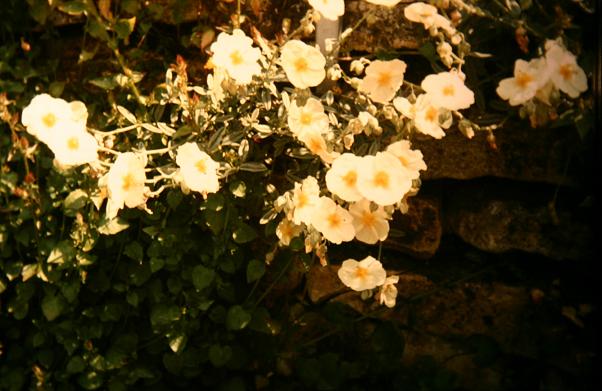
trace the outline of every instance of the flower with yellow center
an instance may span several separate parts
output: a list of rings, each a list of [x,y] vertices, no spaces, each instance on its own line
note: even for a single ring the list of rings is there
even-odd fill
[[[395,98],[393,102],[394,107],[405,116],[413,121],[412,123],[417,131],[430,136],[436,139],[440,139],[445,136],[444,130],[450,127],[453,119],[449,110],[435,106],[432,102],[431,97],[427,94],[422,94],[417,97],[416,102],[412,104],[409,100],[403,97]]]
[[[398,292],[396,285],[399,281],[399,276],[396,275],[387,277],[383,285],[381,286],[377,297],[381,305],[383,304],[392,309],[395,305]]]
[[[325,58],[317,48],[310,46],[299,40],[290,40],[281,47],[280,63],[285,72],[288,79],[295,87],[302,89],[317,86],[324,80],[326,73],[325,68],[326,62]]]
[[[329,120],[327,115],[325,114],[323,105],[320,101],[314,98],[308,98],[304,106],[298,106],[294,100],[290,105],[287,122],[291,131],[297,138],[301,138],[304,134],[312,131],[322,134],[329,132]]]
[[[373,4],[386,6],[388,7],[392,7],[399,3],[402,0],[365,0],[368,2]]]
[[[389,152],[380,152],[373,156],[364,156],[358,170],[358,182],[357,186],[360,193],[363,197],[382,206],[392,205],[400,201],[411,188],[412,184],[412,180],[398,158]]]
[[[404,16],[410,21],[418,23],[422,23],[425,29],[435,31],[440,28],[446,31],[450,35],[454,34],[455,30],[448,19],[439,14],[436,7],[422,2],[414,2],[404,8]]]
[[[324,137],[319,131],[315,129],[311,129],[303,133],[298,137],[312,153],[320,157],[323,161],[327,163],[331,163],[337,154],[333,152],[328,150],[328,146]]]
[[[219,182],[217,173],[220,165],[212,159],[208,154],[200,150],[197,144],[192,142],[188,142],[180,146],[177,150],[176,163],[179,167],[182,180],[185,186],[190,189],[204,194],[217,192],[219,189]]]
[[[422,89],[430,96],[431,101],[434,106],[443,108],[454,111],[467,108],[474,103],[474,93],[465,86],[464,82],[456,72],[452,71],[448,72],[441,72],[437,74],[432,74],[425,77],[421,84]]]
[[[63,129],[72,129],[76,126],[80,131],[85,131],[87,115],[87,110],[83,103],[76,101],[70,103],[62,99],[54,98],[47,94],[41,94],[34,97],[28,106],[23,109],[21,120],[29,133],[36,137],[41,141],[47,144],[53,141],[55,137],[59,137]]]
[[[423,159],[423,153],[419,150],[412,150],[410,142],[407,140],[401,140],[391,144],[386,148],[386,152],[390,153],[398,158],[403,167],[407,171],[407,176],[411,179],[419,179],[419,170],[427,170],[427,167]]]
[[[301,183],[295,183],[295,187],[293,191],[292,204],[293,202],[293,223],[299,225],[303,223],[310,226],[314,209],[319,199],[320,188],[316,178],[308,175]]]
[[[93,136],[80,128],[80,126],[72,122],[66,122],[63,126],[60,133],[56,134],[47,144],[54,154],[56,160],[59,165],[65,167],[76,166],[96,161],[98,157],[97,153],[98,147],[98,142]]]
[[[384,61],[378,60],[372,61],[365,71],[365,76],[359,84],[359,91],[366,93],[372,101],[380,103],[387,103],[394,97],[397,91],[402,85],[406,68],[406,63],[397,59],[389,61]]]
[[[587,78],[582,68],[577,64],[576,57],[555,41],[550,41],[546,43],[547,52],[545,56],[550,72],[550,78],[555,87],[569,95],[572,98],[576,98],[583,92],[587,90]]]
[[[279,239],[279,244],[283,246],[288,246],[293,238],[299,235],[302,231],[302,227],[293,223],[292,221],[285,217],[281,220],[276,229],[276,234]]]
[[[261,50],[252,46],[253,42],[251,38],[245,35],[243,31],[239,29],[235,29],[231,35],[224,32],[219,34],[216,41],[211,45],[210,49],[213,53],[212,62],[216,67],[225,69],[229,76],[239,84],[245,85],[251,83],[253,76],[261,74],[261,68],[258,61],[261,57]]]
[[[352,222],[355,230],[355,238],[360,241],[369,244],[374,244],[379,241],[383,241],[387,238],[389,230],[389,224],[387,220],[389,216],[385,211],[383,207],[379,206],[373,209],[372,204],[369,200],[363,199],[354,203],[349,206],[349,211],[353,218]]]
[[[522,104],[532,99],[536,94],[538,90],[546,84],[549,78],[549,72],[546,66],[545,60],[537,58],[528,62],[520,59],[516,60],[514,70],[514,77],[504,79],[499,82],[496,92],[502,99],[509,100],[510,105],[514,106]]]
[[[337,204],[331,199],[327,197],[320,197],[313,211],[311,222],[312,226],[323,235],[325,239],[335,244],[339,244],[343,242],[347,242],[353,240],[355,232],[352,222],[352,217],[349,212]]]
[[[107,217],[110,219],[116,216],[118,211],[125,206],[132,208],[142,206],[145,204],[149,189],[145,185],[145,169],[146,161],[145,157],[131,152],[120,153],[107,174],[100,181],[101,187],[107,186],[109,199],[107,205]]]
[[[362,291],[372,289],[384,284],[386,280],[386,272],[381,263],[381,262],[370,256],[369,256],[358,262],[353,259],[348,259],[343,262],[337,273],[343,284],[355,291]]]
[[[337,20],[338,17],[343,15],[345,7],[344,0],[308,0],[309,4],[325,18],[331,20]]]
[[[359,166],[363,163],[361,158],[351,153],[343,153],[334,160],[330,169],[326,174],[326,186],[331,193],[346,201],[352,202],[360,200],[362,197],[357,187],[358,175]]]

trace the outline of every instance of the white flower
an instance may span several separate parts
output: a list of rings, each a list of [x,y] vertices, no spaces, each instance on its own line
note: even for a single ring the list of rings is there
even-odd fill
[[[299,138],[305,133],[311,132],[313,131],[322,134],[328,132],[329,126],[329,121],[328,117],[325,113],[322,103],[318,100],[314,98],[308,98],[304,106],[298,106],[294,100],[289,107],[288,119],[287,119],[289,127],[295,136]]]
[[[453,52],[452,48],[450,44],[444,41],[441,41],[437,46],[437,52],[442,61],[448,68],[452,66],[453,60]]]
[[[365,0],[368,2],[373,4],[386,6],[391,7],[392,7],[399,3],[402,0]]]
[[[394,285],[397,284],[399,280],[399,276],[395,275],[396,276],[391,276],[387,277],[384,283],[381,287],[378,294],[378,299],[381,305],[384,304],[389,308],[393,308],[395,305],[398,292],[397,287]]]
[[[48,145],[54,154],[56,160],[60,166],[75,166],[96,161],[98,157],[97,153],[98,147],[98,142],[92,135],[81,129],[81,126],[73,122],[65,122],[59,133],[50,139]]]
[[[349,212],[337,204],[331,199],[327,197],[320,197],[316,206],[313,211],[311,223],[313,227],[321,233],[326,239],[335,244],[339,244],[345,242],[353,240],[355,232],[352,222],[352,217]]]
[[[311,129],[303,133],[298,137],[312,153],[320,157],[323,161],[327,163],[331,163],[336,155],[333,152],[329,151],[324,137],[319,131],[315,129]]]
[[[304,223],[307,225],[311,225],[313,210],[319,199],[320,188],[316,178],[308,175],[301,183],[296,183],[293,192],[293,222],[298,225]]]
[[[501,80],[498,85],[496,92],[502,99],[509,100],[510,105],[514,106],[525,103],[534,97],[539,89],[545,85],[548,81],[549,73],[546,67],[546,63],[544,59],[538,58],[527,62],[520,59],[516,60],[514,70],[514,77]]]
[[[21,121],[29,133],[36,137],[41,141],[48,144],[52,141],[54,137],[59,135],[65,126],[69,127],[78,126],[82,131],[85,130],[87,115],[87,110],[84,104],[78,101],[70,103],[60,98],[54,98],[47,94],[41,94],[34,97],[28,106],[23,109]]]
[[[558,44],[551,45],[545,44],[549,48],[546,53],[545,58],[550,70],[550,77],[554,85],[560,90],[566,93],[572,98],[576,98],[583,92],[587,90],[587,78],[582,68],[577,64],[576,57],[570,52]]]
[[[422,89],[429,94],[432,102],[436,106],[441,107],[452,111],[467,108],[474,103],[474,95],[472,91],[465,86],[464,82],[456,72],[442,72],[437,74],[432,74],[425,77],[421,84]]]
[[[419,150],[412,150],[409,140],[401,140],[391,144],[386,148],[386,152],[390,153],[399,159],[400,162],[406,171],[409,178],[412,179],[419,179],[419,170],[427,170],[427,167],[423,159],[423,153]]]
[[[366,111],[363,111],[359,113],[357,118],[360,122],[363,128],[363,132],[368,136],[372,134],[378,135],[382,133],[382,129],[379,125],[378,120],[373,115]]]
[[[378,206],[375,210],[372,210],[370,201],[366,199],[362,199],[361,201],[356,202],[349,206],[349,211],[353,218],[352,222],[355,230],[355,238],[360,241],[369,244],[373,244],[379,241],[383,241],[387,238],[389,230],[388,215],[382,206]]]
[[[302,89],[319,85],[325,79],[325,66],[326,62],[325,58],[317,48],[310,46],[299,40],[289,40],[281,49],[280,63],[284,70],[289,81],[296,87]]]
[[[356,291],[362,291],[372,289],[385,283],[386,279],[386,272],[380,262],[371,256],[369,256],[359,262],[353,259],[345,260],[338,271],[338,275],[343,284]]]
[[[359,166],[363,163],[361,158],[351,153],[343,153],[332,162],[332,166],[326,174],[326,184],[329,191],[346,201],[359,201],[362,197],[357,188],[358,170]]]
[[[414,126],[418,132],[428,135],[436,139],[440,139],[445,136],[444,130],[450,127],[453,119],[449,110],[435,106],[429,94],[420,94],[413,104],[403,97],[396,98],[393,102],[394,107],[405,116],[413,120]]]
[[[182,145],[177,148],[176,164],[180,167],[180,174],[185,186],[194,191],[204,193],[216,193],[219,189],[219,182],[217,174],[219,164],[212,159],[208,154],[200,150],[197,144],[192,142],[188,142]]]
[[[131,152],[128,152],[119,154],[109,171],[101,181],[103,184],[106,183],[109,198],[107,206],[107,216],[109,219],[115,217],[118,211],[125,206],[132,208],[144,205],[146,201],[146,194],[149,189],[145,185],[146,178],[144,169],[146,164],[145,157],[137,155]]]
[[[343,15],[345,7],[344,0],[308,0],[310,5],[321,14],[324,18],[331,20],[337,20],[338,17]]]
[[[398,202],[410,189],[412,184],[412,180],[407,174],[398,158],[392,154],[387,152],[380,152],[373,156],[364,156],[362,164],[360,164],[358,172],[358,189],[362,196],[382,206],[392,205]]]
[[[426,30],[432,29],[443,28],[448,34],[452,34],[456,31],[452,26],[450,21],[438,13],[437,8],[429,4],[421,2],[415,2],[404,8],[404,16],[410,21],[418,23],[422,23]]]
[[[281,220],[276,229],[276,234],[279,239],[279,243],[284,246],[288,246],[293,238],[297,236],[301,233],[302,229],[300,225],[295,224],[286,217]]]
[[[251,38],[245,35],[243,31],[239,29],[235,29],[232,35],[223,32],[218,35],[217,41],[212,44],[210,49],[213,53],[212,62],[217,67],[225,69],[230,77],[240,84],[248,84],[252,81],[252,77],[260,74],[261,70],[260,66],[258,62],[261,56],[261,52],[259,48],[252,47],[253,42]]]
[[[383,103],[387,103],[393,98],[403,82],[406,68],[406,63],[400,60],[397,59],[389,61],[374,60],[365,70],[365,76],[362,80],[359,86],[359,91],[366,93],[374,102]]]

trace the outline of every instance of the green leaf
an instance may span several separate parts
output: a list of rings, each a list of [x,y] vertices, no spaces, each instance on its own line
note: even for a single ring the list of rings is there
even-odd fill
[[[180,318],[181,312],[177,306],[164,304],[160,304],[153,307],[151,311],[150,319],[152,326],[163,326],[176,321]]]
[[[281,330],[281,325],[274,321],[271,317],[268,311],[265,307],[259,307],[254,311],[252,315],[252,319],[248,327],[253,330],[256,331],[271,335],[277,335]]]
[[[104,41],[108,41],[110,38],[106,30],[106,26],[93,18],[89,18],[87,26],[87,32],[93,37],[100,40]]]
[[[258,173],[259,172],[264,172],[268,170],[266,166],[262,163],[258,162],[245,162],[240,165],[239,168],[240,171],[254,172]]]
[[[169,339],[169,345],[171,350],[175,353],[179,353],[183,350],[186,345],[187,339],[186,335],[182,334],[175,334],[177,335],[170,336]]]
[[[129,227],[129,223],[125,220],[119,217],[109,220],[101,219],[100,224],[98,228],[98,232],[105,235],[112,235],[121,232]]]
[[[63,202],[63,207],[66,215],[71,217],[75,216],[77,211],[84,207],[89,199],[89,198],[86,192],[80,189],[77,189],[71,192],[70,192]]]
[[[227,363],[230,359],[232,354],[232,350],[229,345],[224,346],[216,344],[212,344],[209,349],[209,358],[212,364],[216,367],[221,367]]]
[[[127,42],[128,37],[133,31],[135,27],[136,21],[136,16],[131,18],[123,19],[119,19],[115,25],[114,30],[119,38]]]
[[[42,305],[42,311],[44,315],[48,321],[52,321],[56,319],[62,312],[64,307],[64,304],[60,297],[53,295],[46,295],[42,302],[41,307]]]
[[[104,90],[113,90],[119,85],[113,76],[104,76],[106,77],[101,77],[89,80],[88,82],[91,84],[96,86]]]
[[[208,287],[213,281],[215,277],[215,271],[206,267],[202,265],[198,265],[193,268],[192,275],[192,281],[194,285],[197,290],[202,290]]]
[[[66,13],[73,16],[78,16],[84,13],[87,9],[85,2],[81,0],[72,0],[58,5],[58,9],[62,12]]]
[[[244,198],[245,197],[247,188],[245,183],[242,181],[238,180],[230,183],[229,188],[229,189],[233,195],[240,198]]]
[[[154,273],[160,270],[164,267],[165,262],[164,262],[163,258],[153,257],[150,260],[150,269],[152,273]]]
[[[232,237],[235,242],[239,244],[247,243],[251,241],[256,239],[258,235],[254,228],[245,223],[239,221],[235,229],[232,234]]]
[[[132,124],[137,124],[138,122],[134,114],[133,114],[123,106],[117,105],[116,107],[118,112],[129,122]]]
[[[126,245],[124,249],[124,254],[130,258],[137,261],[142,262],[144,255],[144,250],[142,246],[137,241],[133,241]]]
[[[59,265],[71,262],[75,256],[75,250],[71,244],[71,243],[65,240],[58,243],[52,250],[49,255],[47,259],[47,263],[54,263]]]
[[[83,371],[85,369],[86,365],[86,364],[83,358],[79,356],[73,356],[69,361],[66,368],[67,372],[71,374],[75,373],[79,373]]]
[[[21,273],[22,277],[22,281],[26,281],[37,274],[39,270],[39,265],[37,264],[26,264],[28,265],[24,265]]]
[[[29,12],[33,19],[40,24],[44,24],[51,12],[51,8],[49,4],[48,0],[27,0],[30,6]]]
[[[63,92],[65,86],[65,82],[55,81],[50,84],[48,88],[50,95],[57,98],[61,96]]]
[[[93,372],[88,372],[79,376],[78,379],[78,384],[82,387],[87,390],[94,390],[99,388],[103,385],[103,380],[101,376],[96,372],[92,371]]]
[[[183,198],[183,194],[179,191],[175,190],[171,190],[167,195],[167,202],[169,206],[172,210],[175,210],[181,202]]]
[[[247,282],[250,283],[257,280],[263,276],[266,270],[264,262],[255,259],[251,260],[247,266],[246,274]]]
[[[251,314],[246,311],[239,305],[234,305],[228,310],[226,318],[226,325],[228,329],[233,330],[241,330],[247,326],[251,320]]]

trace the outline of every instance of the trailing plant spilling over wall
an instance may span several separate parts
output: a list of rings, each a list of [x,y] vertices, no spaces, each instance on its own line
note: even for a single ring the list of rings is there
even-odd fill
[[[394,239],[393,221],[411,212],[413,197],[420,193],[422,175],[429,171],[419,141],[441,141],[455,128],[471,143],[475,136],[485,134],[491,151],[497,150],[496,133],[512,122],[534,128],[563,126],[586,141],[591,139],[593,53],[583,51],[582,32],[571,16],[587,17],[593,11],[582,1],[465,1],[337,0],[279,1],[5,0],[0,55],[0,389],[165,389],[197,387],[204,389],[362,389],[371,385],[402,389],[416,380],[400,366],[404,348],[398,323],[386,318],[406,304],[397,301],[401,274],[384,266],[382,245]],[[281,290],[317,266],[336,269],[337,280],[371,310],[358,318],[347,305],[311,303],[302,289]],[[378,24],[381,14],[399,9],[399,22],[413,31],[414,49],[386,49],[367,54],[349,49],[362,26]],[[335,333],[353,338],[355,324],[379,316],[364,345],[351,354],[345,344],[320,348],[321,341]],[[451,389],[453,382],[442,373],[427,389]],[[329,23],[334,33],[323,40],[315,33]],[[344,12],[352,6],[365,11],[352,21]],[[64,50],[60,37],[69,37],[76,54]],[[195,3],[193,19],[184,17]]]

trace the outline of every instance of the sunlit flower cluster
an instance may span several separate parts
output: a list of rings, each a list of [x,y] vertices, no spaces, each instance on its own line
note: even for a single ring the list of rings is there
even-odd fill
[[[341,266],[338,271],[338,275],[343,284],[355,291],[369,291],[380,287],[376,296],[376,300],[390,308],[395,306],[398,291],[396,285],[399,280],[399,276],[395,275],[387,277],[387,273],[383,267],[381,262],[370,256],[369,256],[360,261],[352,259],[348,259],[342,262]]]

